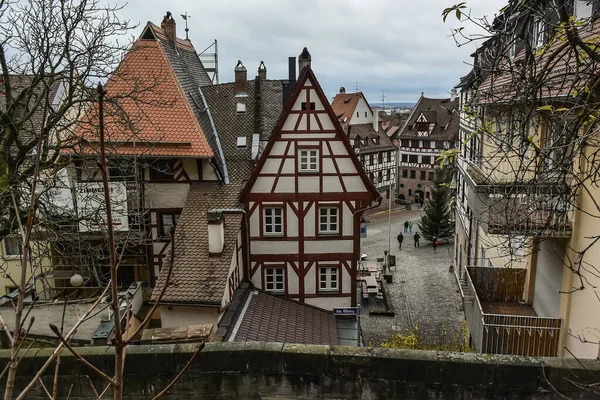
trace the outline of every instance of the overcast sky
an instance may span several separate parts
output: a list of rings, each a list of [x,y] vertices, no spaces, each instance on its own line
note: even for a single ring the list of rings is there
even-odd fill
[[[135,34],[140,35],[143,24],[150,20],[159,26],[166,11],[171,11],[176,19],[178,37],[185,37],[185,24],[180,15],[186,12],[192,17],[189,21],[190,37],[197,51],[201,51],[217,38],[219,46],[220,82],[227,82],[233,80],[233,69],[238,59],[242,61],[248,70],[248,78],[254,77],[261,59],[265,62],[269,78],[287,78],[287,57],[299,55],[303,47],[307,47],[312,56],[312,68],[330,100],[342,85],[349,91],[355,91],[356,82],[371,103],[381,102],[382,90],[386,90],[386,102],[416,102],[421,92],[430,97],[447,97],[450,90],[469,69],[470,56],[475,46],[457,48],[450,34],[451,28],[459,26],[454,17],[443,23],[441,16],[442,10],[459,0],[229,0],[207,1],[180,0],[172,3],[156,0],[130,0],[121,15],[141,25]],[[508,0],[471,0],[466,3],[473,9],[473,15],[492,17]]]

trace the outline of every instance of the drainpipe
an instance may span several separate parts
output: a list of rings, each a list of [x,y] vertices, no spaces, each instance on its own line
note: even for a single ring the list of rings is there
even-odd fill
[[[242,226],[245,226],[242,239],[245,243],[246,247],[245,254],[246,262],[246,266],[243,270],[244,276],[244,280],[249,281],[250,255],[250,244],[249,225],[247,219],[247,214],[246,210],[242,209],[232,208],[213,208],[208,213],[234,214],[242,214],[244,217]]]

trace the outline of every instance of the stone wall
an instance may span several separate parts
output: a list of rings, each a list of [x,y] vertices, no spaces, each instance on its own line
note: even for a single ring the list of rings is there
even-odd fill
[[[578,388],[566,379],[583,383],[600,381],[600,361],[545,359],[509,356],[496,356],[439,352],[332,346],[317,346],[270,343],[209,343],[193,362],[188,370],[163,399],[265,399],[290,398],[313,399],[440,399],[519,398],[536,399],[560,398],[552,390],[552,386],[570,398],[598,398],[589,392]],[[128,348],[124,382],[126,399],[148,399],[164,388],[186,363],[196,348],[193,344],[179,345],[141,345]],[[71,399],[95,398],[90,387],[90,377],[99,393],[107,384],[73,357],[65,352],[61,359],[59,398],[66,398],[69,391]],[[25,356],[19,369],[17,385],[20,389],[47,358],[51,349],[32,350]],[[114,370],[113,349],[104,347],[87,347],[79,350],[86,359],[109,374]],[[41,399],[48,398],[39,386],[26,398]],[[43,380],[51,388],[53,367],[46,371]],[[8,350],[0,350],[0,365],[5,365],[9,355]]]

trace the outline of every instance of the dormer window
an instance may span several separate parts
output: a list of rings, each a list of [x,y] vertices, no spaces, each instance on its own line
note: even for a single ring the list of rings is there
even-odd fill
[[[247,138],[245,137],[238,137],[237,140],[237,148],[240,149],[245,149],[247,145]]]
[[[246,105],[243,103],[237,103],[236,108],[236,113],[239,115],[245,114],[246,112]]]
[[[428,136],[429,130],[429,124],[426,122],[421,122],[417,124],[417,130],[418,136]]]
[[[539,48],[544,45],[545,35],[545,24],[543,20],[539,19],[535,19],[533,23],[532,38],[532,45],[535,49]]]

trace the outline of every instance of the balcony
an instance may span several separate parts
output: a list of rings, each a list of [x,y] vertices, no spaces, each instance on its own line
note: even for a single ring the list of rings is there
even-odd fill
[[[526,269],[513,268],[464,267],[458,274],[465,315],[469,328],[472,344],[477,352],[483,353],[545,357],[558,357],[558,349],[563,320],[559,318],[538,317],[533,308],[521,302],[525,283]]]
[[[481,226],[486,233],[492,235],[505,235],[568,238],[572,232],[572,222],[570,216],[570,188],[566,185],[560,183],[548,176],[540,176],[535,180],[525,182],[491,181],[477,165],[464,159],[458,163],[460,174],[468,185],[467,194],[469,204]]]

